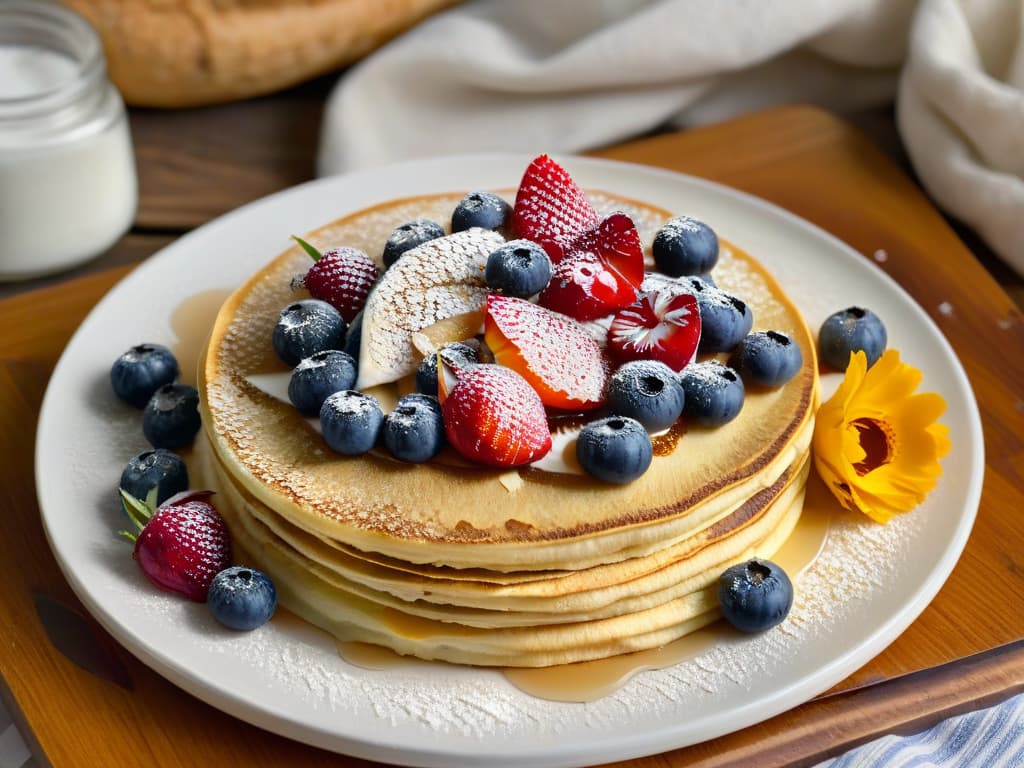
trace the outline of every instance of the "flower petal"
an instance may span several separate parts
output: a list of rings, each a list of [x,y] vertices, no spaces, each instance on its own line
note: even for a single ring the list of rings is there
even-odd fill
[[[845,378],[833,397],[819,408],[813,439],[815,464],[826,485],[845,508],[858,510],[881,523],[918,505],[935,486],[943,470],[938,460],[950,450],[947,426],[935,422],[947,408],[944,399],[936,393],[914,394],[922,379],[920,371],[900,361],[897,350],[887,350],[875,364],[868,369],[864,353],[853,353]]]

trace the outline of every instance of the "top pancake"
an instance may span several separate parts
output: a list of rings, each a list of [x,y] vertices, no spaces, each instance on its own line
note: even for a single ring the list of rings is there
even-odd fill
[[[288,404],[268,395],[248,380],[252,375],[288,372],[272,350],[271,334],[281,308],[305,294],[290,287],[291,279],[307,270],[310,258],[294,245],[261,270],[226,301],[215,322],[201,379],[204,428],[221,462],[244,489],[295,526],[330,540],[409,562],[497,570],[572,569],[652,552],[729,514],[759,490],[771,485],[807,452],[817,394],[816,358],[812,339],[800,315],[779,286],[756,261],[723,241],[715,282],[752,306],[755,328],[787,332],[802,349],[804,364],[797,376],[777,390],[749,391],[740,417],[715,430],[686,425],[674,445],[669,438],[644,475],[626,486],[607,485],[583,475],[523,469],[508,473],[445,460],[414,466],[374,454],[349,458],[332,453],[315,430]],[[343,245],[360,248],[379,261],[385,239],[396,226],[417,217],[446,222],[463,192],[395,201],[346,216],[309,234],[307,239],[320,249]],[[645,246],[672,213],[598,192],[588,193],[599,211],[623,210],[635,220]]]

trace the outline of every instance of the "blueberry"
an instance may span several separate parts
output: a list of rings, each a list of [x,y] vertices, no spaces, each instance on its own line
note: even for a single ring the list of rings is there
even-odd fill
[[[372,396],[353,390],[343,390],[332,394],[325,400],[320,411],[320,423],[325,441],[332,450],[345,455],[358,455],[367,452],[376,444],[384,418],[382,410],[377,400]]]
[[[606,405],[613,414],[630,417],[638,421],[650,432],[655,432],[668,428],[680,417],[684,402],[684,392],[675,372],[662,362],[653,360],[639,360],[626,363],[619,367],[609,379],[607,390]]]
[[[444,228],[438,223],[428,219],[417,219],[398,226],[391,234],[385,243],[383,251],[383,261],[386,267],[390,267],[406,252],[428,241],[445,236]]]
[[[437,354],[430,354],[425,356],[419,365],[416,372],[416,388],[417,392],[436,396],[438,392]],[[471,344],[464,342],[452,342],[442,346],[441,350],[454,369],[458,369],[479,362],[479,350]]]
[[[692,277],[690,283],[694,286],[701,318],[701,336],[698,349],[698,353],[714,353],[731,351],[751,330],[753,323],[753,315],[748,305],[740,299],[699,279],[695,281]],[[698,281],[703,287],[698,287]]]
[[[764,387],[778,387],[792,379],[801,368],[803,361],[801,349],[787,334],[778,331],[770,330],[750,333],[739,343],[730,358],[729,365],[737,370],[746,383]]]
[[[242,631],[252,630],[266,623],[274,614],[277,604],[277,593],[273,582],[263,573],[255,569],[242,566],[231,566],[217,573],[210,584],[207,600],[209,609],[216,620],[229,628]]]
[[[345,336],[343,351],[347,353],[352,359],[358,363],[360,356],[363,313],[359,312],[348,326]]]
[[[521,239],[508,242],[491,253],[488,257],[485,270],[485,279],[487,286],[491,289],[512,297],[527,298],[538,293],[546,287],[551,278],[552,268],[549,256],[541,246],[529,240]]]
[[[584,425],[576,440],[576,457],[583,469],[595,478],[611,483],[622,484],[628,483],[642,475],[650,465],[653,455],[653,448],[651,440],[643,425],[634,419],[621,416],[609,416]]]
[[[156,488],[155,504],[158,505],[172,496],[188,489],[189,483],[187,468],[184,460],[177,454],[165,449],[156,449],[143,452],[131,458],[121,474],[119,487],[135,498],[146,501],[151,491]]]
[[[293,405],[305,416],[316,416],[327,397],[335,392],[351,389],[355,383],[357,370],[355,360],[345,352],[337,350],[325,350],[302,360],[293,370],[288,387],[288,396]]]
[[[155,391],[143,410],[142,425],[144,435],[154,448],[176,449],[191,444],[200,426],[199,404],[198,391],[193,387],[182,384],[167,384]]]
[[[683,417],[699,425],[711,427],[723,425],[736,417],[742,408],[745,397],[745,390],[742,379],[738,372],[716,360],[709,360],[703,362],[693,363],[683,369],[680,375],[680,382],[685,394]]]
[[[669,220],[657,233],[652,244],[652,252],[658,271],[669,276],[695,275],[710,272],[717,262],[719,253],[719,243],[716,233],[705,223],[686,216],[681,216]]]
[[[179,366],[174,356],[168,348],[160,344],[144,343],[132,347],[115,360],[110,370],[110,379],[113,390],[118,397],[136,407],[140,408],[144,407],[154,392],[160,387],[173,382],[179,374]]]
[[[857,351],[865,351],[868,366],[873,365],[885,350],[887,345],[887,332],[880,318],[873,311],[857,306],[852,306],[828,317],[822,325],[819,334],[819,350],[822,360],[834,369],[846,371],[851,353]]]
[[[275,351],[281,360],[290,367],[294,367],[300,361],[320,351],[331,349],[340,349],[344,343],[346,324],[339,311],[326,302],[315,299],[305,299],[293,303],[281,310],[280,317],[273,330],[272,340]]]
[[[784,620],[792,607],[794,592],[791,580],[782,568],[771,561],[754,559],[745,563],[732,566],[722,573],[718,582],[718,598],[723,617],[741,631],[750,633],[759,632],[772,628]]]
[[[443,448],[445,433],[441,408],[437,398],[424,394],[416,393],[404,396],[399,400],[395,408],[385,417],[382,435],[385,447],[394,457],[407,462],[419,463],[433,458]]]
[[[451,223],[451,232],[458,232],[474,227],[494,230],[503,226],[511,211],[511,206],[499,196],[489,192],[476,191],[468,194],[462,198],[453,211]]]

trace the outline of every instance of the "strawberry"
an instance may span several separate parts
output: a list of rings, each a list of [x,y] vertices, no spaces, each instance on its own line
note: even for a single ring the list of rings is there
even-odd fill
[[[545,153],[533,160],[524,173],[518,188],[512,216],[512,229],[516,237],[531,240],[543,246],[554,263],[562,257],[563,246],[579,234],[592,228],[598,223],[599,217],[592,205],[564,168]]]
[[[679,372],[695,358],[701,334],[701,321],[696,297],[691,293],[663,285],[642,292],[636,302],[618,312],[613,319],[607,334],[608,349],[612,355],[621,360],[654,359]]]
[[[544,456],[551,448],[551,438],[543,403],[525,379],[514,370],[495,364],[481,364],[461,370],[453,384],[450,380],[456,373],[444,366],[439,390],[446,433],[449,443],[463,456],[473,461],[495,467],[510,467],[525,464]]]
[[[120,532],[135,544],[133,554],[147,578],[159,588],[180,594],[195,602],[205,602],[213,576],[231,564],[230,537],[224,521],[208,499],[213,495],[211,491],[187,491],[173,496],[155,509],[121,490],[122,505],[138,530],[137,534],[126,531]]]
[[[598,343],[581,324],[571,318],[522,299],[492,294],[488,298],[484,325],[486,343],[499,364],[515,370],[531,385],[545,405],[562,409],[589,410],[603,403],[606,378],[606,366]]]
[[[321,254],[312,245],[298,237],[293,237],[315,262],[299,281],[309,292],[313,298],[323,300],[335,307],[349,324],[363,308],[370,290],[380,276],[380,269],[363,251],[348,247],[333,248]]]
[[[551,279],[538,300],[541,305],[583,321],[597,319],[629,305],[636,299],[637,289],[642,283],[644,271],[643,253],[639,235],[631,219],[623,213],[613,213],[593,228],[577,235],[565,247],[561,260],[554,265]]]

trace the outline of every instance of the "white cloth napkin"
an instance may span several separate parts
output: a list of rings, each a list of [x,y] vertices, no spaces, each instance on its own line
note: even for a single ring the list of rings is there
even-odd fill
[[[347,72],[327,102],[318,169],[324,175],[421,156],[481,151],[576,152],[624,140],[663,126],[692,126],[784,102],[814,103],[842,112],[889,103],[898,94],[899,123],[910,155],[927,189],[949,212],[974,227],[1002,257],[1024,273],[1024,139],[1021,132],[1024,61],[1022,0],[577,0],[475,0],[426,21]]]

